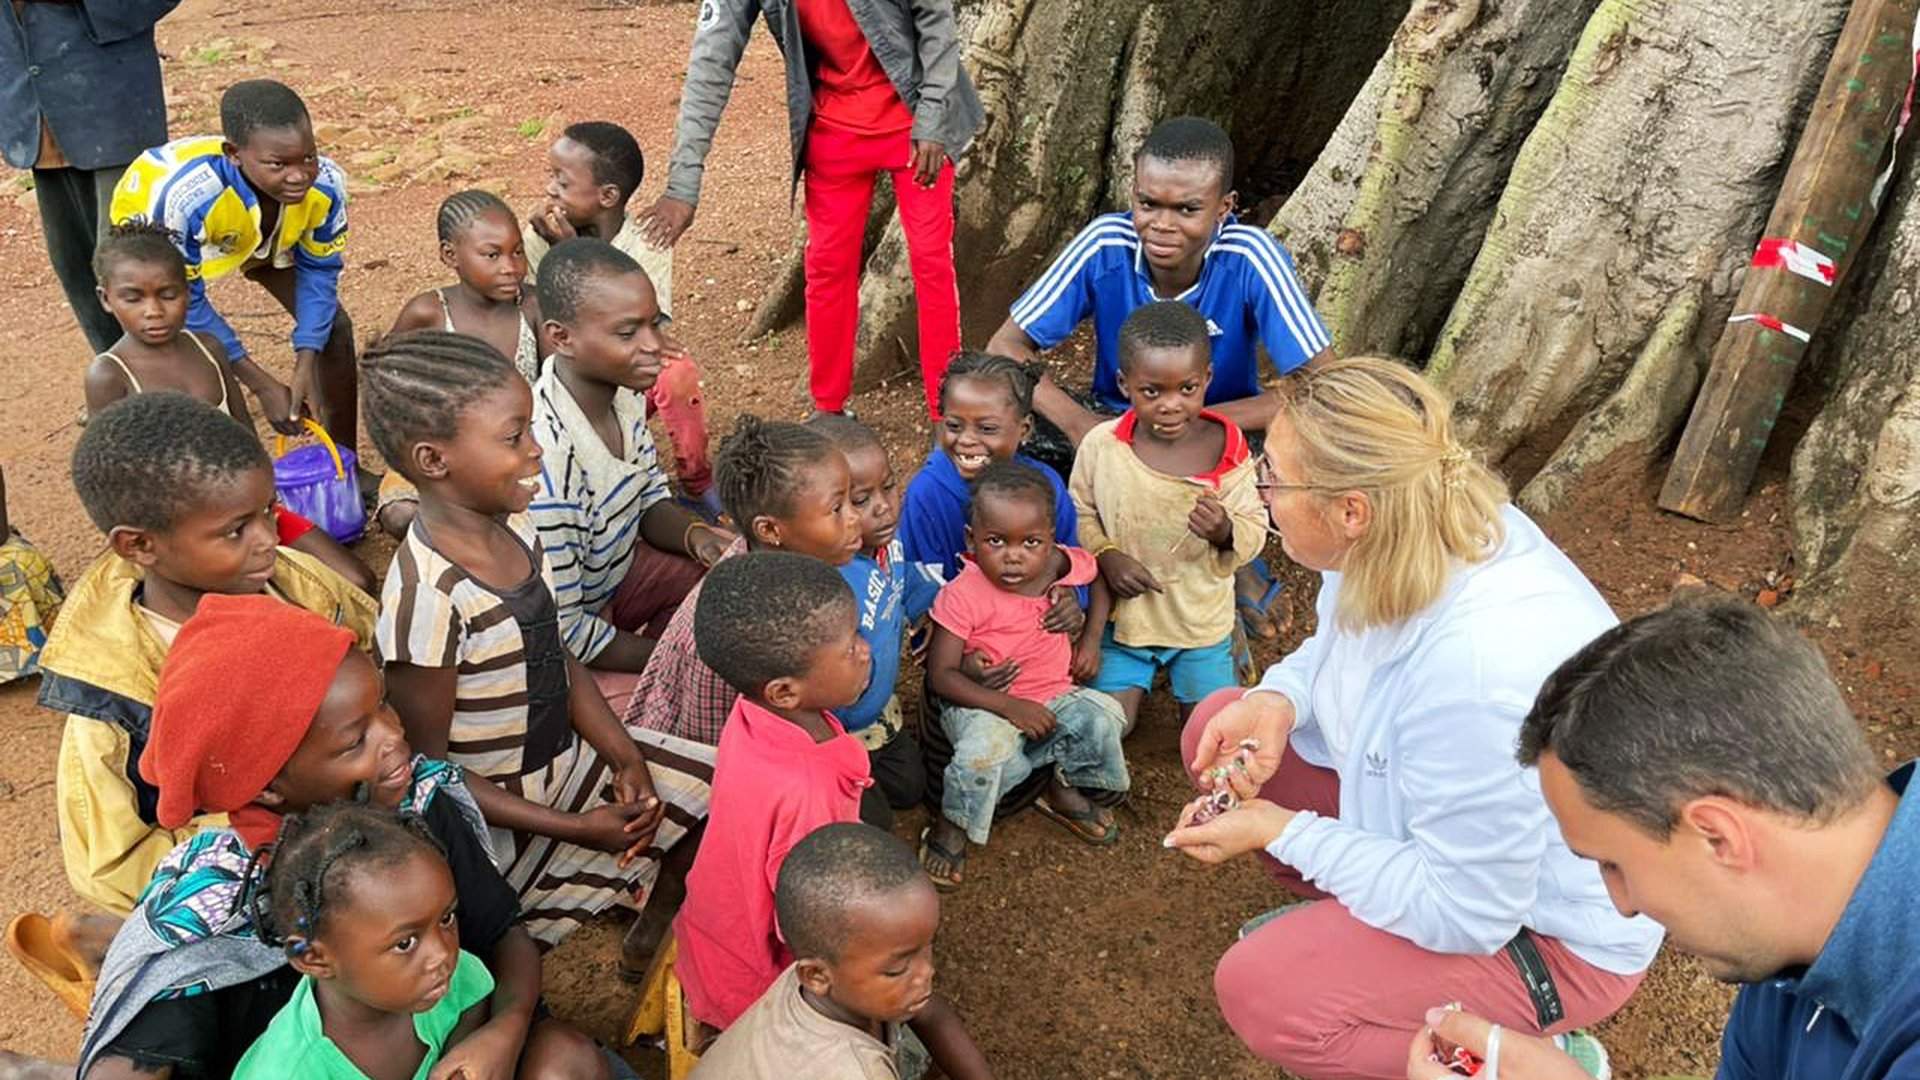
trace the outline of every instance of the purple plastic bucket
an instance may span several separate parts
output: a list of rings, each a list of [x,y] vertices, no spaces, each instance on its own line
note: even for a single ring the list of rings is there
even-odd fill
[[[289,451],[274,462],[275,487],[286,508],[306,518],[343,544],[359,540],[365,529],[367,515],[359,492],[356,455],[349,449],[339,449],[344,476],[339,475],[328,446],[308,444]]]

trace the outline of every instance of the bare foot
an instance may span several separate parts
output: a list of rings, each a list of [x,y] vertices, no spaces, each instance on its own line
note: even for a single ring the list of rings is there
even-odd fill
[[[107,951],[123,922],[121,918],[96,914],[76,915],[61,912],[51,920],[51,931],[56,944],[68,951],[84,968],[88,977],[97,977]]]

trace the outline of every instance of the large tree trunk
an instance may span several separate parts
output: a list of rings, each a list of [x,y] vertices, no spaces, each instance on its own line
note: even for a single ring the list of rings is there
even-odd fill
[[[1157,0],[981,0],[961,10],[962,30],[969,40],[966,62],[986,109],[986,125],[960,163],[957,192],[956,261],[964,312],[963,340],[978,345],[1003,321],[1008,306],[1068,238],[1094,215],[1130,202],[1131,155],[1154,121],[1187,111],[1217,118],[1235,135],[1242,174],[1266,188],[1298,182],[1383,51],[1409,0],[1351,0],[1331,6],[1291,0],[1218,0],[1209,4],[1178,4]],[[861,289],[858,382],[861,386],[912,365],[917,336],[905,245],[887,192],[876,199],[877,234]],[[753,324],[762,332],[801,314],[798,246]]]
[[[1544,461],[1520,497],[1535,511],[1549,508],[1593,467],[1620,457],[1645,462],[1664,448],[1689,404],[1711,346],[1722,331],[1738,282],[1848,6],[1845,0],[1603,0],[1589,21],[1559,87],[1515,162],[1491,227],[1437,343],[1428,368],[1457,396],[1466,437],[1519,474]]]
[[[1920,289],[1920,173],[1910,165],[1884,216],[1871,256],[1855,269],[1865,284],[1843,318],[1837,319],[1829,363],[1834,390],[1796,448],[1790,480],[1797,560],[1802,579],[1792,606],[1802,616],[1822,621],[1838,619],[1856,633],[1899,634],[1920,624],[1920,441]]]

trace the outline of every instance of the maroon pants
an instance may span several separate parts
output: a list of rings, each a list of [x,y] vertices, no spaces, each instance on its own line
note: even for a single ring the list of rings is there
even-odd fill
[[[1293,909],[1229,948],[1215,969],[1215,992],[1224,1019],[1253,1053],[1308,1080],[1371,1078],[1397,1080],[1405,1075],[1408,1047],[1428,1008],[1453,1002],[1515,1031],[1540,1034],[1535,1009],[1512,959],[1503,951],[1487,956],[1436,953],[1359,921],[1340,902],[1305,882],[1296,870],[1261,853],[1274,877],[1290,890],[1319,901]],[[1546,1032],[1553,1034],[1598,1022],[1614,1013],[1636,989],[1644,974],[1616,975],[1585,962],[1555,938],[1533,936],[1561,996],[1566,1018]],[[1338,817],[1340,784],[1336,772],[1306,763],[1289,749],[1260,796],[1285,807]],[[1197,705],[1182,735],[1182,760],[1190,763],[1207,720],[1244,691],[1232,688],[1216,692]]]

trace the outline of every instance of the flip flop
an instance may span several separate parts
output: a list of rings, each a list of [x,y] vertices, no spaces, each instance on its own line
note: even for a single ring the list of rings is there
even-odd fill
[[[8,923],[5,932],[6,947],[24,967],[50,989],[72,1014],[83,1020],[88,1016],[95,982],[78,959],[58,942],[52,923],[46,916],[31,912],[18,915]]]
[[[921,831],[918,856],[921,866],[938,891],[949,892],[959,888],[963,882],[961,870],[964,866],[966,855],[964,849],[957,853],[948,849],[933,839],[930,826]],[[927,865],[927,858],[930,853],[945,859],[952,870],[947,876],[936,875]]]
[[[1119,826],[1109,819],[1103,825],[1100,820],[1101,809],[1096,806],[1084,811],[1069,812],[1057,809],[1043,797],[1035,801],[1034,806],[1044,816],[1056,822],[1083,842],[1096,847],[1106,847],[1118,842]]]
[[[1247,565],[1266,586],[1259,600],[1251,600],[1240,594],[1237,579],[1235,585],[1235,604],[1241,626],[1249,638],[1271,641],[1279,636],[1279,628],[1273,621],[1271,611],[1274,603],[1285,590],[1285,583],[1275,577],[1264,559],[1257,559]]]

